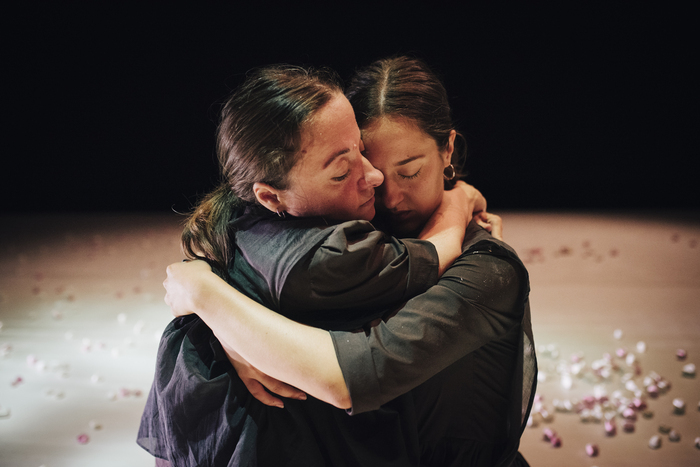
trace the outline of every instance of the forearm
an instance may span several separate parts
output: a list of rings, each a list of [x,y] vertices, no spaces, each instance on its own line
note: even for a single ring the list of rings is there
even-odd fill
[[[192,293],[192,311],[199,315],[224,343],[232,348],[253,366],[272,377],[298,388],[317,398],[340,408],[350,408],[349,394],[338,363],[330,334],[326,331],[296,323],[248,298],[230,286],[224,281],[212,273],[203,278]]]
[[[442,201],[440,205],[428,221],[417,238],[429,241],[435,246],[439,260],[439,276],[444,273],[461,253],[461,248],[467,225],[471,219],[472,207],[464,190],[457,189],[444,192]]]
[[[521,288],[519,274],[510,263],[494,256],[476,254],[461,257],[443,277],[438,285],[431,288],[428,292],[409,301],[388,321],[372,327],[368,335],[361,333],[333,332],[339,360],[348,380],[354,414],[377,409],[382,404],[416,387],[448,366],[492,341],[500,340],[511,333],[522,320],[523,307],[517,306]]]
[[[434,245],[438,255],[438,275],[441,276],[452,264],[461,253],[461,245],[463,241],[466,228],[466,221],[459,216],[451,219],[443,215],[440,220],[435,222],[428,230],[424,229],[419,236],[420,239],[429,241]]]

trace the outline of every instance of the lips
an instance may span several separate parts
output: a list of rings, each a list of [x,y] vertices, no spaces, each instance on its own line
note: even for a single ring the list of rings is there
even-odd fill
[[[411,217],[412,213],[412,211],[406,210],[405,211],[393,212],[391,214],[392,219],[396,222],[401,222],[406,220]]]

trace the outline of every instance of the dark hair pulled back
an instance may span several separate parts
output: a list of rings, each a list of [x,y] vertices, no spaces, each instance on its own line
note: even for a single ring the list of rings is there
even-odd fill
[[[287,65],[273,65],[250,72],[243,84],[234,91],[223,104],[217,134],[216,148],[222,179],[220,185],[201,200],[187,219],[182,236],[183,248],[187,257],[206,259],[218,275],[224,276],[231,256],[229,225],[236,208],[244,204],[257,202],[252,188],[255,182],[262,182],[281,190],[288,188],[288,175],[299,159],[302,130],[317,112],[336,95],[342,93],[342,88],[334,71],[323,69],[319,70]]]
[[[439,149],[445,149],[449,142],[450,133],[454,129],[449,102],[445,88],[438,76],[420,59],[404,56],[398,56],[377,61],[366,67],[356,71],[346,91],[346,96],[352,104],[359,127],[364,128],[381,117],[403,118],[412,122],[425,133],[434,139]],[[452,188],[460,175],[459,171],[466,156],[466,141],[458,131],[452,161],[458,176],[451,180],[445,182],[446,188]]]

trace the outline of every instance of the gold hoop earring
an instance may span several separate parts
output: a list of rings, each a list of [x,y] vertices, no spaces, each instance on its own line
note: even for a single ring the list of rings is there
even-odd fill
[[[456,171],[452,163],[446,167],[445,168],[443,172],[443,176],[445,180],[449,181],[455,178],[456,176]]]
[[[283,210],[280,211],[278,208],[276,211],[276,213],[280,218],[284,219],[286,216],[286,212]]]

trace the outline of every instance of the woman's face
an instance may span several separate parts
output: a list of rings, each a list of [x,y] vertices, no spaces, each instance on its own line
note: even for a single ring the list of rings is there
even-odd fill
[[[377,210],[388,217],[394,233],[401,235],[413,235],[417,234],[441,202],[444,191],[443,171],[450,163],[456,132],[452,132],[447,149],[441,150],[433,139],[411,121],[401,118],[383,117],[363,129],[362,136],[365,147],[365,154],[374,167],[380,170],[384,176],[384,182],[377,190]]]
[[[358,219],[371,220],[375,214],[375,188],[382,183],[383,175],[371,165],[361,152],[364,148],[353,110],[347,99],[342,94],[338,94],[320,109],[302,132],[301,157],[290,173],[289,186],[280,196],[284,209],[290,214],[301,217],[320,216],[341,221]]]

